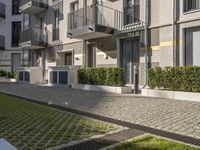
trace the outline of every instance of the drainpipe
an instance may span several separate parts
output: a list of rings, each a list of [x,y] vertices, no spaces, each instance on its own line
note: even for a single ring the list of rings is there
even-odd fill
[[[148,14],[149,16],[148,11],[148,6],[149,8],[148,4],[148,0],[145,0],[145,24],[144,37],[145,51],[145,80],[144,78],[145,82],[143,88],[144,88],[148,86]]]
[[[172,37],[173,41],[173,67],[175,67],[177,63],[176,62],[176,46],[177,42],[176,35],[176,0],[174,0],[172,1],[173,15],[173,19],[172,17],[173,21],[172,25],[173,31],[173,39]]]

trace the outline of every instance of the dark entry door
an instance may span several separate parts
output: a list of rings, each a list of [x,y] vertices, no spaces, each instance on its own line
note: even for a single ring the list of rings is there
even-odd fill
[[[87,54],[87,67],[96,67],[96,44],[90,44],[88,45]]]
[[[13,53],[12,56],[12,72],[14,72],[18,71],[20,66],[21,66],[21,54],[19,53]]]
[[[121,41],[121,65],[124,69],[124,73],[126,82],[126,84],[134,84],[134,68],[139,69],[139,39],[125,39]]]

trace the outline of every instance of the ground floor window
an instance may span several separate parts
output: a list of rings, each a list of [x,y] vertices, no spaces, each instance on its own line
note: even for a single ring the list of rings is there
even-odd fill
[[[200,27],[193,27],[195,28],[190,28],[186,29],[185,36],[185,62],[186,66],[200,66],[200,58],[199,60],[200,52],[200,41],[199,43],[200,35]]]

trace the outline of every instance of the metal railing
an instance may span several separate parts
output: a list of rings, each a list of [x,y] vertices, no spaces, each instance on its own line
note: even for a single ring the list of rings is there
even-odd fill
[[[53,28],[53,41],[59,40],[59,28]]]
[[[4,50],[5,48],[5,37],[1,35],[0,36],[0,50]]]
[[[31,28],[21,31],[20,38],[20,43],[21,43],[25,42],[30,41],[34,43],[39,43],[43,44],[47,43],[47,34],[45,34],[45,33],[42,29],[38,28],[31,27]]]
[[[21,0],[20,2],[20,6],[22,6],[30,2],[35,3],[42,5],[46,5],[47,7],[48,3],[48,0]]]
[[[117,19],[116,15],[121,15],[121,12],[112,8],[106,6],[94,4],[85,8],[79,9],[75,11],[69,13],[68,15],[69,25],[68,23],[69,30],[81,28],[85,26],[94,25],[101,25],[107,27],[115,28],[117,23],[115,19]]]
[[[6,8],[5,4],[4,4],[0,2],[0,17],[5,18],[5,6]]]
[[[139,5],[134,6],[132,7],[128,7],[124,8],[124,13],[120,12],[121,11],[106,6],[95,4],[92,5],[85,8],[79,9],[68,14],[68,28],[69,32],[71,30],[83,28],[83,27],[91,25],[99,25],[112,28],[118,33],[118,31],[122,32],[126,32],[140,30],[144,28],[144,22],[142,22],[139,18]]]
[[[200,0],[184,0],[184,12],[192,11],[197,10],[199,10],[200,8]]]

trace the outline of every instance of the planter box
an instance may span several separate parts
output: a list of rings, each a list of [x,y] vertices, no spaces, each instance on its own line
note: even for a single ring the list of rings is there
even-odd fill
[[[146,89],[142,89],[142,96],[154,97],[161,98],[165,98],[177,100],[181,100],[192,101],[200,102],[200,93],[189,92],[173,91],[162,90]]]
[[[79,84],[72,84],[72,88],[75,89],[83,90],[94,91],[103,92],[116,93],[120,94],[125,93],[132,93],[132,88],[130,87],[122,87],[106,86],[95,85]]]
[[[0,77],[0,82],[17,82],[17,80],[15,79],[11,79],[3,77]]]

